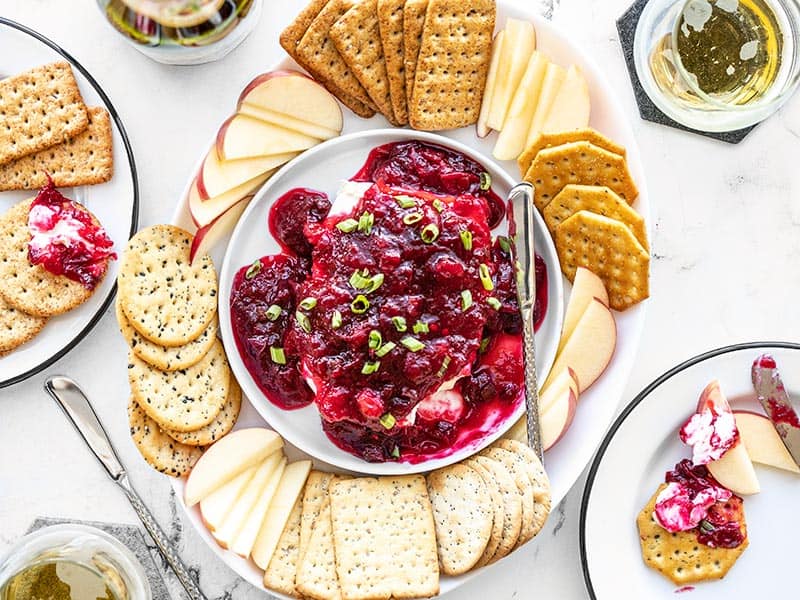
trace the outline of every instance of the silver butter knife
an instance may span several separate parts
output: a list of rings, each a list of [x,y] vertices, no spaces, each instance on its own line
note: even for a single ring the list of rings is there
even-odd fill
[[[74,380],[64,376],[52,376],[46,381],[44,387],[46,391],[58,404],[111,478],[123,491],[146,529],[192,600],[207,600],[181,560],[168,537],[160,527],[129,481],[126,471],[88,399]]]
[[[523,327],[523,344],[527,432],[529,444],[543,462],[543,450],[541,440],[541,429],[539,415],[539,402],[536,369],[534,327],[534,310],[536,295],[535,255],[534,244],[534,189],[529,183],[520,183],[511,190],[508,197],[507,210],[509,233],[511,240],[511,260],[516,272],[518,301]]]
[[[791,403],[777,369],[777,364],[772,356],[765,354],[758,357],[754,362],[751,369],[751,377],[759,401],[793,459],[796,464],[800,467],[800,418],[794,409]]]

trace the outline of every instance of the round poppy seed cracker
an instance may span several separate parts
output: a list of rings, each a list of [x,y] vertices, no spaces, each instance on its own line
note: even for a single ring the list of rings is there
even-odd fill
[[[501,464],[513,479],[519,492],[522,503],[522,524],[519,536],[514,548],[521,546],[533,537],[535,519],[534,514],[534,500],[533,489],[527,474],[522,467],[513,453],[498,447],[492,446],[482,451],[481,454],[495,460]]]
[[[237,420],[241,409],[242,391],[235,379],[231,374],[230,379],[228,396],[224,405],[220,411],[209,424],[195,431],[187,432],[180,432],[165,428],[165,433],[178,442],[192,446],[206,446],[214,443],[231,431]]]
[[[502,439],[495,442],[496,446],[514,453],[520,458],[526,472],[532,485],[534,498],[534,513],[533,536],[537,535],[544,525],[549,515],[551,508],[551,489],[549,479],[539,458],[529,445],[512,439]]]
[[[489,542],[493,525],[494,508],[485,483],[477,472],[463,464],[459,463],[431,472],[427,478],[427,486],[433,510],[440,566],[444,574],[457,575],[465,573],[474,567],[483,554]]]
[[[195,464],[202,454],[203,448],[184,445],[174,440],[163,432],[158,425],[139,405],[133,397],[129,400],[128,411],[131,437],[140,453],[147,463],[160,472],[175,477],[180,477],[189,471]]]
[[[504,514],[503,525],[503,535],[496,551],[489,561],[490,564],[508,555],[515,548],[522,526],[522,502],[519,490],[514,480],[501,463],[486,456],[477,455],[471,458],[487,469],[492,475],[499,489],[503,503]]]
[[[48,317],[64,313],[78,306],[90,298],[93,292],[81,284],[62,275],[56,275],[46,270],[43,266],[30,264],[28,246],[31,236],[28,226],[28,215],[32,200],[26,200],[11,207],[0,219],[0,280],[4,281],[0,289],[0,295],[12,307],[33,316]]]
[[[131,325],[120,304],[120,298],[118,294],[115,304],[116,316],[119,328],[128,345],[139,358],[159,369],[165,371],[181,370],[196,364],[210,349],[215,341],[218,328],[218,321],[215,317],[209,326],[204,330],[200,336],[183,346],[169,347],[157,344],[144,337]]]
[[[177,227],[169,225],[155,225],[140,231],[129,241],[121,261],[118,279],[121,308],[131,324],[141,335],[155,343],[171,347],[185,345],[202,335],[214,318],[217,308],[217,277],[211,257],[206,254],[190,262],[191,234]]]
[[[491,472],[473,457],[463,461],[464,464],[478,473],[486,484],[488,493],[492,501],[494,512],[493,519],[493,523],[491,535],[483,554],[474,567],[479,568],[487,564],[495,554],[499,546],[503,536],[505,514],[502,495],[498,485]]]
[[[202,360],[187,369],[176,371],[161,371],[143,361],[130,350],[129,355],[128,376],[132,394],[141,407],[163,428],[184,432],[197,430],[211,423],[224,406],[229,391],[231,374],[222,344],[217,339],[211,349]]]
[[[38,334],[47,322],[47,318],[30,315],[13,308],[0,297],[0,355],[10,352],[30,340]]]

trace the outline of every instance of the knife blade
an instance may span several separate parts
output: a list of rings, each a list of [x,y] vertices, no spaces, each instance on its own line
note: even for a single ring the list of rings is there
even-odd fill
[[[751,377],[758,399],[795,463],[800,467],[800,418],[792,405],[778,371],[776,362],[771,355],[765,354],[758,357],[753,363],[751,370]]]

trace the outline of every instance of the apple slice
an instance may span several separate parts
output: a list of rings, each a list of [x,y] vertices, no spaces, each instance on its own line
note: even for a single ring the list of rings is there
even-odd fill
[[[609,301],[607,291],[601,279],[586,267],[578,267],[575,276],[564,319],[558,351],[560,353],[589,304],[595,297],[608,307]]]
[[[800,468],[794,461],[770,420],[765,416],[754,412],[733,410],[733,414],[740,434],[740,438],[752,462],[800,474]]]
[[[251,553],[252,558],[258,567],[265,570],[277,546],[280,537],[291,512],[296,502],[303,490],[312,464],[310,460],[302,460],[287,465],[271,503],[261,525],[260,529]]]
[[[548,64],[537,104],[525,144],[526,148],[530,146],[540,132],[563,80],[564,80],[566,73],[564,68],[552,62]]]
[[[490,67],[488,72],[482,100],[481,108],[476,126],[476,132],[478,137],[482,138],[487,136],[491,130],[488,126],[487,122],[491,106],[491,102],[496,84],[497,76],[500,65],[500,60],[504,51],[503,47],[505,40],[506,34],[505,30],[501,30],[494,39]]]
[[[195,224],[199,227],[203,227],[212,223],[240,201],[254,194],[275,171],[269,171],[219,196],[204,200],[200,197],[196,179],[190,188],[188,200],[190,214]]]
[[[606,368],[612,357],[616,346],[616,324],[612,313],[600,299],[593,298],[576,325],[572,334],[556,358],[551,370],[558,372],[568,368],[572,368],[579,384],[580,395],[593,384]]]
[[[567,369],[557,372],[551,371],[549,376],[542,389],[539,400],[540,412],[544,412],[552,405],[552,401],[566,388],[572,389],[577,399],[579,394],[579,386],[577,377],[572,369],[568,367]]]
[[[244,471],[261,462],[268,456],[283,447],[283,439],[275,432],[265,428],[247,428],[233,431],[208,448],[196,463],[187,480],[183,496],[186,504],[189,508]]]
[[[572,65],[568,70],[541,128],[542,133],[554,133],[588,127],[590,114],[590,98],[588,85],[579,67]]]
[[[500,160],[510,160],[515,159],[523,152],[529,129],[536,109],[536,105],[549,61],[543,54],[534,50],[529,60],[523,76],[514,94],[504,125],[493,150],[493,156]]]
[[[250,181],[269,171],[273,171],[295,157],[299,153],[287,153],[268,156],[226,161],[219,160],[216,148],[212,148],[207,155],[197,177],[197,186],[200,197],[204,200],[221,195]]]
[[[568,386],[554,394],[554,398],[546,410],[541,413],[542,446],[544,450],[547,450],[555,445],[563,436],[571,424],[573,420],[577,405],[577,397],[572,388]]]
[[[220,159],[225,160],[232,160],[296,152],[301,152],[318,144],[322,140],[313,137],[256,119],[246,115],[235,114],[223,123],[218,132],[216,142],[217,151]]]
[[[700,395],[697,406],[696,412],[701,413],[707,408],[713,408],[718,415],[724,412],[732,413],[732,410],[726,397],[722,391],[720,382],[715,379],[710,382],[703,390]]]
[[[219,240],[232,231],[244,211],[248,205],[253,196],[247,196],[235,204],[210,223],[199,228],[195,233],[190,251],[190,262],[193,262],[195,257],[205,255]]]
[[[706,465],[710,473],[722,486],[739,495],[749,495],[759,493],[760,487],[753,464],[741,440],[726,452],[720,459],[710,462]]]
[[[299,72],[287,70],[278,70],[258,75],[243,89],[238,101],[238,112],[260,119],[309,136],[325,140],[340,135],[343,125],[343,117],[341,109],[335,98],[321,85],[309,77]]]
[[[506,41],[503,48],[504,52],[500,59],[500,66],[492,97],[487,124],[489,128],[499,131],[503,129],[510,104],[519,84],[536,44],[535,31],[531,22],[508,18],[506,24]]]
[[[288,460],[284,456],[273,472],[255,504],[248,515],[239,533],[230,547],[232,551],[244,558],[248,558],[251,552],[263,521],[280,482]]]
[[[201,518],[206,527],[212,532],[218,529],[257,470],[259,465],[255,465],[241,473],[209,495],[201,500],[200,505]]]

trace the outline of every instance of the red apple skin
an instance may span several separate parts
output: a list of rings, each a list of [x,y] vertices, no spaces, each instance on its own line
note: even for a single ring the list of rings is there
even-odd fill
[[[198,194],[200,195],[201,199],[206,200],[210,198],[210,196],[205,185],[203,177],[203,173],[208,156],[206,157],[201,165],[196,177],[196,183]],[[216,144],[209,152],[217,152]]]
[[[559,433],[552,441],[542,449],[546,451],[556,445],[565,434],[573,422],[577,407],[577,398],[571,388],[569,389],[568,404],[568,411],[567,416]]]
[[[285,69],[280,69],[258,75],[247,84],[241,93],[237,101],[237,110],[242,104],[249,93],[255,88],[264,82],[277,77],[294,76],[304,77],[317,83],[314,79],[303,73],[296,71]]]
[[[236,117],[235,113],[225,120],[220,127],[217,133],[215,144],[216,151],[218,156],[221,160],[225,160],[224,148],[224,144],[225,134],[231,121]]]
[[[719,413],[724,412],[731,412],[731,408],[726,398],[721,389],[721,386],[718,380],[712,380],[700,394],[697,406],[697,412],[700,413],[707,408],[712,407]]]
[[[230,211],[238,209],[250,202],[254,195],[250,194],[229,208],[223,213],[218,216],[208,224],[198,229],[194,236],[190,250],[190,263],[192,263],[198,251],[201,247],[206,236],[210,234],[215,226],[219,223],[220,219],[224,218]]]

